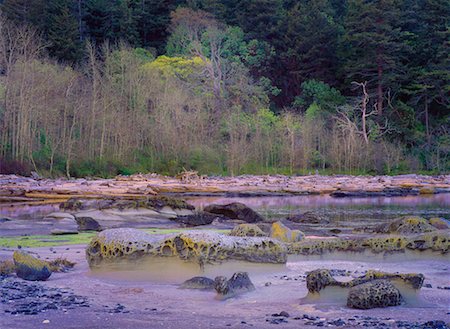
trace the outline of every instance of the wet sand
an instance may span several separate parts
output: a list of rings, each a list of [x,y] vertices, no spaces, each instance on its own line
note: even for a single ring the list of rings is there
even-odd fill
[[[225,301],[216,300],[214,291],[179,290],[177,285],[193,273],[184,273],[181,267],[174,276],[163,280],[136,276],[133,272],[111,273],[107,276],[91,272],[84,257],[84,245],[47,248],[34,248],[29,250],[37,253],[43,258],[51,259],[62,256],[78,263],[73,270],[66,273],[54,273],[48,281],[39,283],[47,287],[69,288],[78,295],[87,297],[91,306],[87,308],[78,308],[67,310],[52,310],[34,315],[14,315],[4,314],[9,304],[0,304],[0,328],[188,328],[271,328],[278,326],[285,328],[301,328],[316,327],[316,325],[308,325],[308,320],[302,318],[304,314],[319,318],[316,322],[340,319],[345,320],[345,328],[361,327],[363,322],[368,323],[383,322],[392,327],[397,327],[397,321],[417,322],[421,323],[432,320],[442,320],[450,323],[450,291],[436,288],[449,285],[448,275],[450,266],[449,257],[445,256],[430,258],[428,254],[413,261],[399,257],[389,259],[366,258],[350,260],[340,256],[325,256],[320,259],[308,259],[297,256],[289,259],[285,267],[273,268],[268,271],[259,269],[249,270],[251,279],[257,290]],[[325,268],[349,271],[355,276],[360,275],[366,270],[373,269],[395,272],[419,272],[425,275],[425,284],[431,284],[432,288],[422,288],[415,298],[409,299],[405,305],[383,309],[361,310],[348,309],[345,305],[345,299],[338,301],[328,298],[317,300],[306,298],[307,292],[305,281],[305,273],[318,268]],[[272,314],[287,311],[291,317],[286,319],[287,323],[274,324],[269,322],[274,318]],[[12,250],[2,249],[0,253],[0,259],[11,258]],[[228,267],[227,272],[241,270],[237,264]],[[124,307],[119,313],[110,313],[116,308],[118,303]],[[368,317],[372,320],[360,320]],[[49,323],[42,322],[49,319]]]

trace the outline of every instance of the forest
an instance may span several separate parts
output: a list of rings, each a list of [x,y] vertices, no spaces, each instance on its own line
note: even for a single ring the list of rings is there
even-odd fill
[[[65,176],[72,177],[125,175],[140,172],[154,172],[173,175],[185,170],[194,170],[206,175],[342,173],[359,174],[448,173],[450,169],[450,110],[449,89],[450,0],[54,0],[2,0],[0,6],[0,173],[29,174],[32,170],[43,176]]]

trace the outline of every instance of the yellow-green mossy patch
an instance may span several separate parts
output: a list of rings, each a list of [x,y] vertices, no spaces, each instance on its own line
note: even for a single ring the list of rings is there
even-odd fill
[[[271,238],[287,243],[292,243],[300,241],[305,237],[304,233],[298,230],[292,230],[290,229],[282,223],[278,221],[278,222],[273,223],[271,228],[270,235]]]
[[[144,257],[177,257],[184,260],[198,263],[202,265],[208,263],[219,262],[227,260],[239,260],[263,263],[285,263],[287,259],[287,250],[283,243],[267,238],[259,237],[237,237],[206,231],[191,231],[165,236],[156,236],[134,229],[111,229],[103,231],[93,238],[86,251],[87,259],[91,267],[106,262],[116,262],[122,259],[140,259]]]
[[[17,276],[25,280],[34,281],[43,281],[48,279],[52,273],[49,264],[46,262],[38,259],[26,253],[18,251],[14,251],[13,258],[16,272]]]
[[[447,229],[449,229],[450,227],[447,221],[441,218],[430,218],[429,221],[430,224],[434,227],[440,230]]]
[[[239,224],[234,227],[230,233],[231,236],[246,237],[264,237],[268,235],[259,227],[255,224]]]

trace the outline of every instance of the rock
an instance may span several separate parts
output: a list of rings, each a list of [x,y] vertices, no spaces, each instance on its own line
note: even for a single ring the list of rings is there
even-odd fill
[[[290,216],[286,218],[289,221],[297,223],[314,224],[328,224],[329,220],[326,218],[314,212],[310,211],[309,211],[302,214]]]
[[[254,223],[264,221],[263,217],[250,208],[241,203],[234,202],[236,203],[232,203],[225,205],[221,205],[213,204],[204,208],[205,213],[206,212],[222,215],[231,219],[236,219],[244,221],[248,223]]]
[[[66,229],[54,229],[49,233],[52,235],[70,235],[77,234],[80,233],[76,230]]]
[[[450,227],[449,222],[446,220],[442,218],[430,218],[429,220],[429,224],[436,228],[440,230],[443,229],[441,230],[449,229]]]
[[[185,289],[192,289],[209,290],[213,290],[215,285],[215,281],[209,278],[205,277],[194,277],[190,279],[181,284],[180,288]]]
[[[129,209],[136,209],[140,208],[160,210],[164,208],[193,210],[196,208],[181,199],[164,196],[147,196],[139,199],[115,198],[98,200],[94,201],[88,200],[81,200],[76,198],[72,198],[60,204],[60,209],[75,211],[82,210],[90,208],[95,209],[108,209],[115,208],[120,210]]]
[[[196,213],[189,215],[181,216],[177,216],[174,220],[174,221],[190,226],[196,226],[207,225],[211,224],[214,220],[220,217],[219,215],[206,212],[196,212]]]
[[[449,252],[450,243],[449,231],[437,230],[432,232],[407,236],[396,236],[392,235],[363,238],[355,238],[307,239],[287,245],[289,255],[290,254],[315,255],[340,251],[362,252],[366,250],[376,253],[383,253],[404,252],[408,249],[413,250],[431,250],[445,254]]]
[[[15,272],[15,264],[10,260],[6,260],[4,261],[0,261],[0,277],[3,276],[7,276]]]
[[[400,305],[402,301],[402,297],[398,289],[390,282],[386,280],[376,280],[371,282],[365,283],[351,288],[347,300],[347,306],[352,308],[361,309],[383,308],[390,306],[396,306]]]
[[[307,274],[306,281],[307,287],[309,292],[314,293],[319,292],[327,286],[336,286],[344,288],[349,288],[377,280],[382,280],[396,282],[409,285],[414,289],[419,289],[423,286],[424,276],[423,274],[410,273],[410,274],[390,273],[370,270],[366,272],[366,274],[350,281],[342,282],[336,280],[332,274],[332,270],[324,269],[318,269]]]
[[[287,259],[286,247],[282,243],[268,238],[256,237],[234,237],[213,232],[199,231],[191,231],[165,236],[155,236],[136,229],[121,228],[104,230],[92,239],[86,250],[86,256],[90,266],[96,266],[103,262],[115,262],[125,259],[135,260],[144,257],[177,257],[184,260],[196,262],[201,265],[210,262],[218,262],[228,260],[240,260],[263,263],[285,263]]]
[[[8,222],[12,220],[12,219],[5,217],[0,217],[0,223]]]
[[[25,280],[32,281],[42,281],[46,280],[50,277],[51,273],[50,267],[47,262],[38,259],[30,255],[23,252],[15,251],[13,255],[13,259],[15,264],[17,276]]]
[[[214,287],[218,294],[218,299],[222,300],[234,297],[237,295],[247,292],[254,291],[255,288],[249,277],[247,272],[235,272],[229,280],[226,279],[226,277],[220,276],[216,277],[214,281],[215,281]]]
[[[429,223],[426,219],[416,216],[411,216],[409,217],[404,217],[394,220],[393,222],[381,225],[374,230],[378,233],[386,233],[409,234],[413,234],[431,232],[437,229]]]
[[[231,236],[248,237],[248,236],[253,237],[263,237],[268,235],[263,231],[255,224],[240,224],[236,226],[235,226],[230,233]]]
[[[301,241],[304,237],[304,233],[298,230],[292,230],[290,229],[282,223],[278,221],[278,222],[273,223],[271,228],[270,235],[271,238],[284,242],[289,243]]]
[[[76,216],[75,219],[78,225],[78,230],[81,231],[101,231],[102,229],[101,225],[94,219],[91,217]]]
[[[327,286],[338,285],[338,281],[334,279],[330,272],[330,270],[324,269],[318,269],[308,273],[306,277],[306,283],[308,291],[312,293],[317,293],[319,292]]]

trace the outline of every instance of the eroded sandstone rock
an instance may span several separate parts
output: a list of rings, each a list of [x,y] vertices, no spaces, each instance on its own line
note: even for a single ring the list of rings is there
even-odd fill
[[[355,286],[350,289],[347,301],[347,306],[352,308],[361,309],[382,308],[380,307],[399,306],[402,302],[402,297],[399,290],[390,282],[387,280],[377,280],[366,283]]]
[[[100,232],[89,244],[86,251],[87,259],[91,267],[106,262],[114,262],[126,259],[132,260],[144,257],[177,257],[184,260],[196,262],[202,265],[208,263],[229,260],[239,260],[264,263],[285,263],[287,259],[287,251],[285,245],[272,239],[259,237],[236,237],[205,231],[191,231],[165,236],[154,236],[139,230],[127,228],[111,229]]]
[[[188,280],[187,280],[180,285],[180,288],[185,289],[190,289],[209,290],[213,290],[215,287],[215,281],[211,279],[206,277],[202,277],[198,276],[199,277],[194,277]]]
[[[292,230],[290,229],[282,223],[278,221],[278,222],[273,223],[271,228],[270,235],[271,238],[287,243],[291,243],[300,241],[305,237],[304,233],[298,230]]]
[[[230,233],[231,236],[250,237],[263,237],[268,235],[259,227],[255,224],[239,224],[234,227]]]
[[[381,233],[411,234],[423,233],[435,231],[437,229],[429,223],[426,219],[416,216],[410,216],[408,217],[404,217],[397,219],[390,223],[384,224],[376,228],[376,232]]]
[[[249,277],[247,272],[235,272],[232,276],[228,281],[226,277],[220,276],[216,277],[215,280],[214,287],[218,294],[217,298],[222,300],[234,297],[240,294],[247,292],[254,291],[255,288]]]

